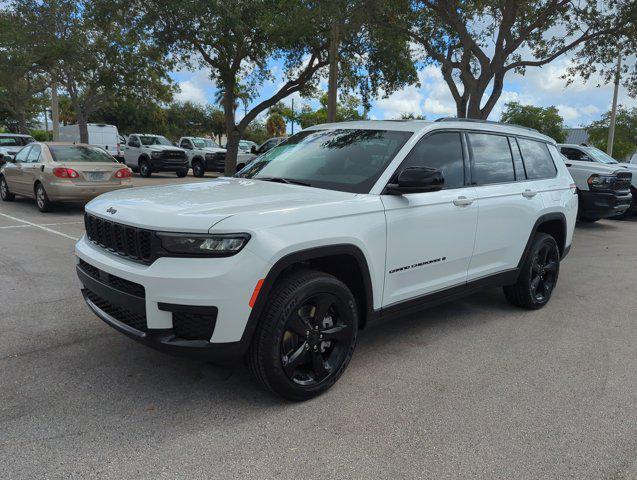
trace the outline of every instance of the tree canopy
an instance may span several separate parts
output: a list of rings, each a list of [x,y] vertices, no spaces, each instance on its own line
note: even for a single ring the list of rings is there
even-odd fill
[[[566,134],[564,128],[563,118],[560,116],[556,107],[552,106],[546,108],[529,105],[523,105],[517,102],[510,102],[505,105],[500,121],[504,123],[514,124],[527,127],[532,128],[554,139],[559,143],[565,142]]]
[[[617,114],[613,147],[613,157],[619,161],[626,159],[628,156],[637,151],[637,107],[627,108],[620,106],[618,109]],[[608,144],[608,134],[610,122],[610,111],[603,115],[601,119],[590,124],[587,128],[587,133],[592,144],[605,152]]]

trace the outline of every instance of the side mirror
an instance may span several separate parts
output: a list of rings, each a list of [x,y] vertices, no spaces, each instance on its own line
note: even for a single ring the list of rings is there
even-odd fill
[[[401,171],[395,183],[388,184],[386,188],[386,193],[390,194],[399,195],[410,193],[420,193],[425,192],[438,191],[442,189],[444,185],[444,178],[442,172],[437,169],[426,167],[408,167]]]
[[[257,154],[257,147],[253,145],[250,150],[251,154]]]

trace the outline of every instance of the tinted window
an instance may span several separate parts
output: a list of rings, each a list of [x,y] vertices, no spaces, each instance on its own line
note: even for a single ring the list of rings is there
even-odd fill
[[[409,154],[407,158],[401,167],[401,169],[412,166],[423,166],[437,169],[442,171],[444,180],[444,188],[456,188],[464,186],[464,173],[463,152],[460,133],[454,132],[443,132],[433,134],[421,140]]]
[[[591,161],[593,160],[583,152],[578,149],[567,147],[563,147],[559,150],[565,157],[571,160],[580,161]]]
[[[523,162],[520,152],[519,147],[515,138],[510,137],[509,140],[511,151],[513,156],[515,172],[516,180],[524,180],[527,178],[526,173]]]
[[[27,161],[33,163],[38,162],[39,158],[40,158],[41,148],[39,145],[34,145],[29,153]]]
[[[510,182],[515,180],[514,170],[512,158],[507,137],[497,135],[470,133],[468,135],[470,147],[473,155],[473,183],[481,185]]]
[[[518,139],[520,149],[524,162],[528,179],[540,179],[551,178],[555,176],[557,172],[549,151],[545,143],[526,139]]]
[[[20,162],[26,162],[27,160],[28,155],[32,147],[25,147],[18,152],[15,157],[15,161]]]
[[[353,129],[331,129],[327,130],[308,130],[296,134],[280,145],[270,150],[245,167],[237,176],[241,177],[283,182],[300,182],[314,187],[358,193],[368,193],[383,172],[408,139],[412,136],[412,132]]]
[[[86,146],[81,146],[70,145],[66,146],[48,146],[55,162],[103,162],[114,163],[115,159],[104,151],[98,148]]]

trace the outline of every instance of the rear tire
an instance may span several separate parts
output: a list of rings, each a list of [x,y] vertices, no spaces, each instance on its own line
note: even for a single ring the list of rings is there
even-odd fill
[[[52,202],[49,200],[48,196],[44,187],[41,183],[37,183],[35,187],[35,194],[36,204],[38,208],[41,212],[46,213],[51,211],[53,206]]]
[[[187,176],[188,172],[188,168],[184,168],[186,169],[181,169],[176,171],[176,174],[178,178],[183,178]]]
[[[356,344],[358,329],[358,312],[355,299],[346,285],[335,277],[318,271],[300,269],[285,275],[274,287],[267,300],[267,304],[259,320],[247,357],[249,367],[253,375],[264,387],[289,400],[298,401],[310,399],[328,390],[338,379],[346,368],[351,358]]]
[[[8,202],[14,201],[15,200],[15,196],[14,194],[10,192],[8,185],[4,177],[5,176],[0,176],[0,197],[3,201]]]
[[[205,169],[202,162],[198,160],[198,161],[193,162],[192,165],[193,175],[196,177],[203,177],[205,173]]]
[[[152,174],[152,170],[148,161],[144,159],[139,161],[139,171],[141,176],[145,178],[149,178]]]
[[[554,238],[546,233],[536,233],[524,262],[516,284],[503,287],[505,296],[510,303],[517,306],[530,309],[538,309],[547,304],[557,283],[560,264],[560,254],[558,246]]]

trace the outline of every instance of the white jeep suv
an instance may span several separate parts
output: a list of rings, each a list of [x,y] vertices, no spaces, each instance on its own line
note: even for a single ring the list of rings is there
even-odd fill
[[[333,385],[345,369],[353,353],[359,330],[372,320],[404,314],[489,287],[503,286],[507,300],[516,305],[537,310],[548,302],[557,283],[560,261],[570,249],[578,203],[573,182],[552,140],[530,129],[485,122],[363,121],[309,127],[260,157],[234,178],[221,178],[205,183],[139,188],[102,195],[86,205],[86,233],[76,245],[77,269],[86,303],[98,317],[119,331],[144,344],[171,353],[188,355],[214,362],[231,362],[244,357],[256,378],[269,389],[291,400],[310,399]]]

